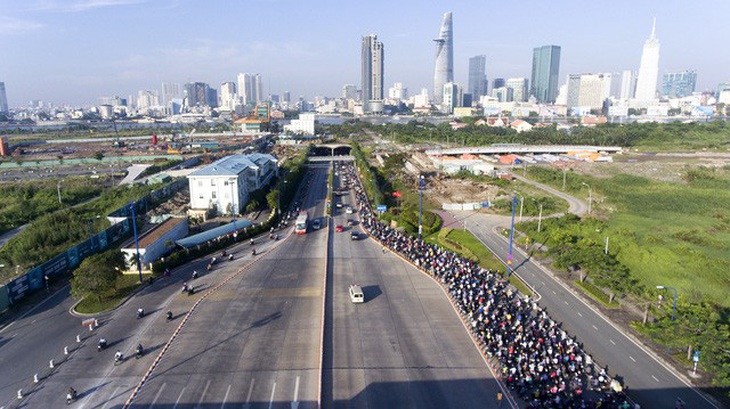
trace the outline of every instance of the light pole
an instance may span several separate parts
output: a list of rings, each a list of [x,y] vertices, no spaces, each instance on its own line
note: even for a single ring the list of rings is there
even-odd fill
[[[588,214],[591,214],[592,204],[592,189],[590,185],[584,182],[581,184],[584,185],[587,187],[588,187],[589,193],[588,210]]]
[[[541,223],[542,213],[543,207],[541,203],[539,206],[538,227],[538,233],[542,232],[541,231]]]
[[[233,227],[233,232],[232,234],[233,236],[235,242],[237,237],[236,221],[235,214],[236,214],[235,210],[236,198],[234,184],[235,186],[236,179],[229,179],[229,183],[231,186],[231,208]]]
[[[669,286],[657,285],[656,288],[660,290],[666,289],[669,290],[673,291],[674,295],[673,302],[673,307],[671,320],[675,320],[676,311],[676,307],[678,295],[676,288]]]
[[[418,234],[418,238],[419,242],[421,240],[422,230],[422,213],[423,195],[423,191],[425,183],[425,179],[424,175],[421,174],[419,177],[419,215]]]
[[[521,222],[522,218],[524,202],[524,195],[523,197],[520,193],[520,208],[519,217],[518,221]]]
[[[58,200],[59,204],[62,204],[61,195],[60,186],[61,186],[59,181],[57,184],[57,192]]]
[[[141,284],[143,280],[142,276],[142,272],[141,259],[139,249],[139,243],[137,231],[135,212],[135,202],[132,202],[130,205],[134,238],[136,253],[136,260],[138,271],[139,277],[139,281]]]
[[[512,267],[513,249],[514,228],[515,220],[516,206],[517,196],[516,191],[513,195],[512,206],[512,213],[510,234],[509,241],[509,246],[507,258],[506,278],[508,279],[510,275]]]

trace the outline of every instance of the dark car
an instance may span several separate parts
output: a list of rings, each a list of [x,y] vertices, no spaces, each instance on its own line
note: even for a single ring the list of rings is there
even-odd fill
[[[351,236],[351,240],[357,240],[361,237],[360,236],[358,232],[353,230],[351,233],[350,238]]]

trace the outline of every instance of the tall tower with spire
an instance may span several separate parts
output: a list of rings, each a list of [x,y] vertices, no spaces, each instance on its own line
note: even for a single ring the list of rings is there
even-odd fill
[[[659,41],[656,37],[656,18],[654,18],[650,37],[646,41],[644,45],[637,79],[635,98],[639,107],[645,107],[652,103],[656,98],[659,64],[659,57],[660,45]]]
[[[434,41],[436,42],[436,52],[434,82],[434,103],[440,106],[443,102],[444,85],[453,81],[453,39],[452,16],[452,12],[448,12],[443,15],[443,19],[439,35]]]

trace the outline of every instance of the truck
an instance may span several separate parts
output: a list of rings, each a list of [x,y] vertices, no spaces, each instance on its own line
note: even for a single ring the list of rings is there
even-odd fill
[[[305,211],[301,211],[298,215],[296,219],[295,226],[295,233],[298,234],[306,234],[307,230],[308,222],[308,213]]]

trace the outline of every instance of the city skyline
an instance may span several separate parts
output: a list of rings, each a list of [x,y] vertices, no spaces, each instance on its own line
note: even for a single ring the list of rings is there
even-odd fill
[[[314,7],[290,1],[264,0],[243,4],[225,4],[215,1],[203,8],[183,1],[106,0],[24,2],[6,4],[0,22],[0,52],[4,57],[0,69],[0,81],[5,83],[10,107],[27,105],[31,99],[63,104],[96,105],[100,96],[135,96],[139,90],[159,90],[161,83],[205,82],[216,88],[224,82],[234,82],[239,72],[261,73],[265,93],[302,95],[311,99],[316,95],[339,96],[344,84],[360,83],[359,48],[361,37],[374,32],[389,49],[384,87],[400,82],[410,89],[433,88],[435,27],[445,12],[453,12],[454,36],[454,81],[465,87],[468,81],[468,58],[485,54],[488,78],[530,77],[532,50],[546,43],[562,46],[559,84],[564,84],[569,73],[637,71],[647,30],[655,16],[663,49],[658,74],[688,70],[697,71],[697,91],[715,90],[719,83],[730,81],[726,68],[730,63],[730,56],[721,52],[724,26],[721,16],[730,11],[730,3],[716,1],[688,4],[680,2],[616,2],[599,13],[569,0],[558,9],[545,4],[499,6],[504,13],[530,22],[529,27],[511,20],[484,22],[491,6],[478,4],[424,4],[407,1],[395,4],[378,1],[366,4],[324,4]],[[690,26],[691,17],[709,9],[700,27]],[[210,30],[191,30],[196,24],[215,23]],[[242,23],[241,15],[261,14]],[[387,5],[388,13],[373,13]]]

